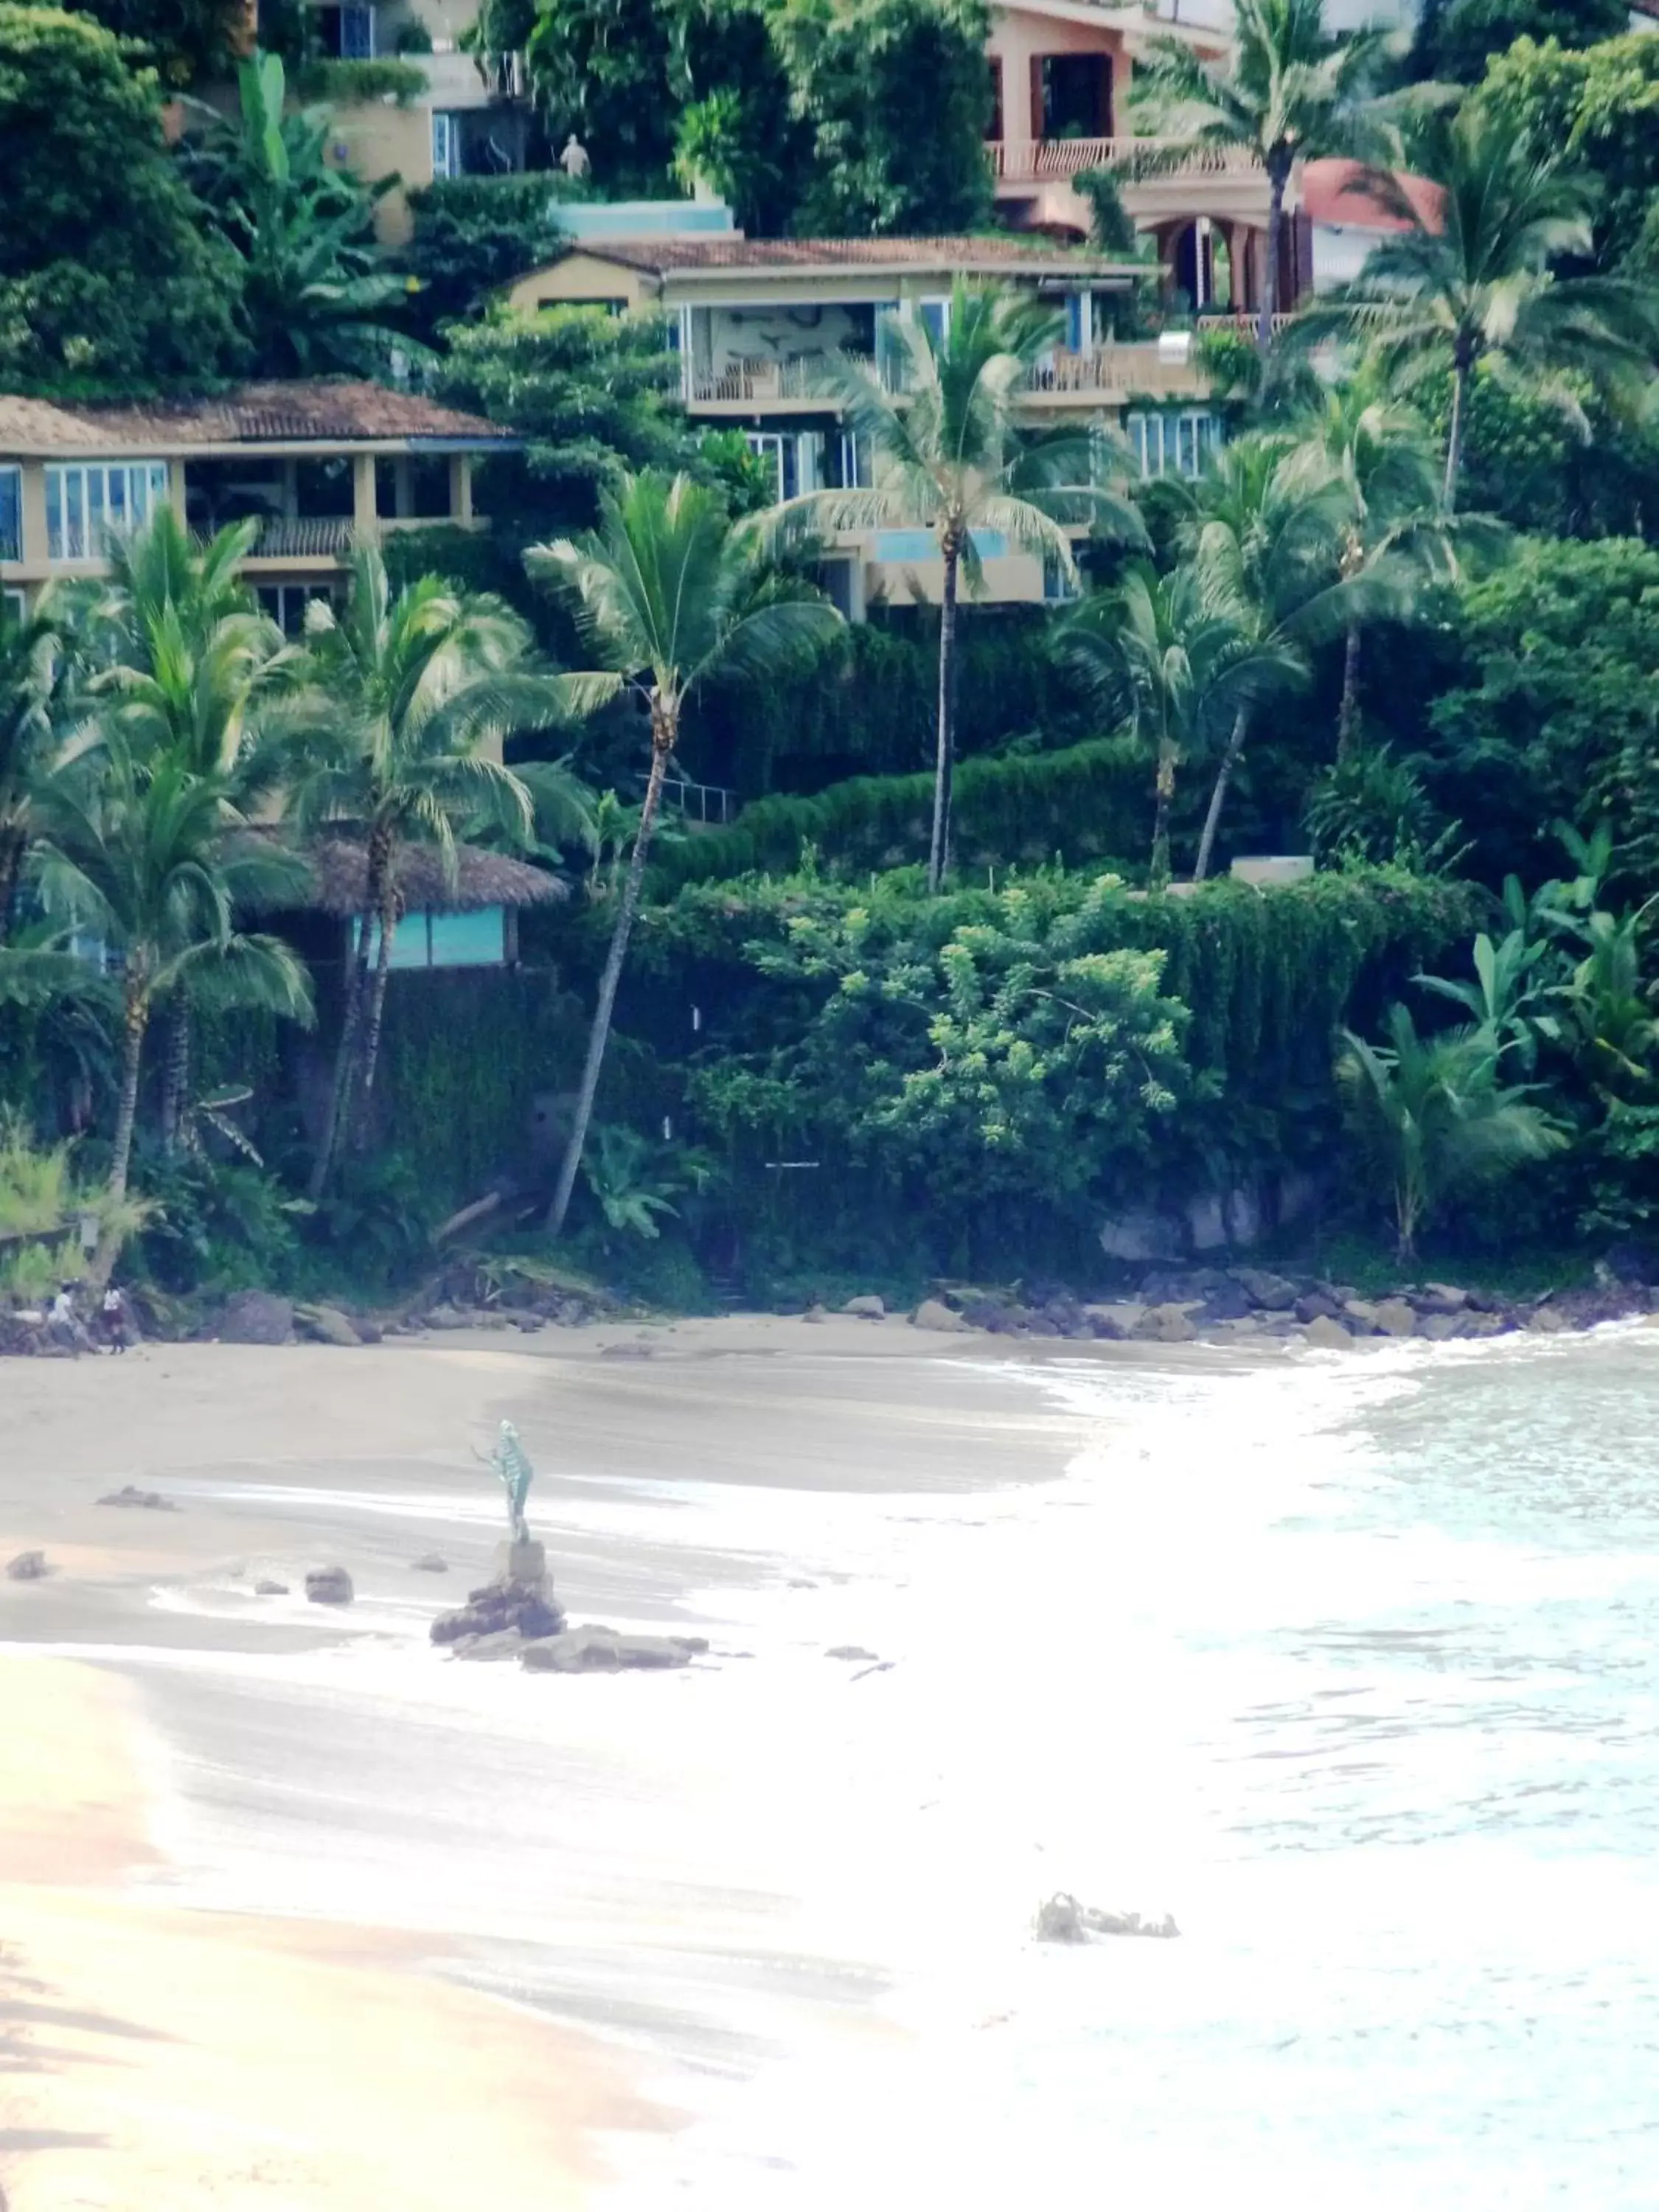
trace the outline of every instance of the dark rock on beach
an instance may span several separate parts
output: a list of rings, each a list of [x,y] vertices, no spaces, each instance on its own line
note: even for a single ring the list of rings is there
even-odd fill
[[[260,1578],[253,1583],[254,1595],[264,1596],[285,1595],[289,1594],[289,1585],[271,1578]]]
[[[8,1562],[5,1571],[8,1577],[19,1582],[44,1578],[50,1571],[45,1553],[38,1549],[20,1553]]]
[[[471,1592],[465,1607],[434,1619],[429,1630],[430,1641],[440,1645],[459,1645],[472,1638],[490,1637],[509,1631],[521,1638],[556,1637],[565,1626],[565,1615],[539,1583],[497,1581]]]
[[[328,1566],[307,1571],[305,1579],[306,1597],[313,1603],[334,1605],[349,1604],[353,1601],[355,1593],[351,1577],[344,1569],[337,1566]]]
[[[521,1662],[527,1670],[571,1673],[638,1669],[659,1670],[683,1667],[708,1649],[707,1639],[623,1633],[600,1625],[589,1625],[526,1643],[521,1655]]]
[[[101,1506],[155,1510],[175,1511],[179,1510],[176,1502],[158,1492],[143,1490],[132,1485],[125,1485],[119,1490],[100,1498],[96,1502]]]

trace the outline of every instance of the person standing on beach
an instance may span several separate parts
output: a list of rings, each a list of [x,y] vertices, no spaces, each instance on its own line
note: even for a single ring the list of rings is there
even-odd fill
[[[117,1353],[124,1353],[128,1347],[127,1309],[124,1293],[112,1283],[104,1291],[100,1309],[100,1320],[103,1334],[110,1350]]]

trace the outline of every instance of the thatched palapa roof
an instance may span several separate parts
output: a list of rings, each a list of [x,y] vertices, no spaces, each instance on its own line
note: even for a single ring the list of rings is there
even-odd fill
[[[496,906],[514,908],[564,902],[569,896],[568,884],[546,870],[475,846],[457,844],[454,881],[447,880],[439,850],[430,845],[399,845],[396,858],[396,878],[405,911],[471,912]],[[346,920],[363,913],[368,894],[367,851],[364,843],[339,835],[325,835],[303,848],[311,878],[309,895],[294,902]]]

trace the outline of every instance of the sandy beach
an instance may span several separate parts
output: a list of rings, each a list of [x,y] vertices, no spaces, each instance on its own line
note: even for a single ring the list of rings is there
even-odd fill
[[[465,1884],[379,1923],[349,1883],[333,1893],[327,1814],[299,1838],[319,1918],[283,1895],[273,1916],[224,1909],[169,1857],[162,1801],[182,1748],[210,1743],[254,1674],[271,1711],[283,1676],[357,1646],[439,1680],[456,1671],[422,1644],[425,1619],[487,1574],[500,1510],[492,1477],[473,1457],[503,1414],[519,1420],[544,1472],[533,1499],[539,1522],[588,1479],[953,1492],[1032,1468],[1033,1424],[1053,1433],[1044,1473],[1060,1466],[1075,1425],[997,1384],[958,1346],[893,1323],[729,1321],[508,1336],[488,1331],[362,1350],[152,1346],[125,1359],[8,1364],[0,1468],[0,1556],[42,1548],[52,1571],[38,1583],[0,1583],[0,1674],[8,1718],[0,1745],[5,2076],[0,2167],[10,2212],[283,2206],[288,2212],[495,2202],[580,2205],[605,2166],[605,2140],[672,2124],[644,2090],[637,2055],[456,1984],[458,1955],[470,1948]],[[653,1542],[585,1541],[579,1524],[562,1530],[556,1555],[561,1597],[591,1617],[672,1620],[692,1582],[743,1579],[743,1564]],[[684,1948],[649,1883],[608,1901],[644,1944]],[[358,1602],[337,1615],[301,1601],[304,1569],[328,1559],[349,1565]],[[242,1732],[254,1761],[328,1762],[311,1709],[283,1743]],[[504,1991],[501,1929],[471,1929],[473,1977]],[[564,2005],[613,2030],[621,2017],[592,1972]],[[125,1482],[168,1496],[175,1510],[118,1510],[96,1501]],[[501,1777],[458,1757],[454,1786],[487,1799]],[[962,1374],[951,1392],[917,1387],[933,1363],[955,1357]],[[442,1582],[410,1564],[436,1541],[452,1565]],[[577,1765],[597,1752],[580,1721],[562,1751]],[[342,1758],[368,1718],[338,1711]],[[288,1600],[255,1600],[258,1576],[289,1583]],[[616,1684],[560,1686],[595,1705]],[[690,1948],[726,1940],[706,1911]],[[474,1510],[460,1528],[444,1519],[453,1498]]]

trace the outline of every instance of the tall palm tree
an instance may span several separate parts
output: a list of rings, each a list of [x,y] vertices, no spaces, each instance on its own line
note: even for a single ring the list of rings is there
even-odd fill
[[[169,757],[199,776],[222,780],[227,798],[241,812],[271,797],[284,763],[269,731],[303,664],[303,656],[261,612],[238,571],[258,536],[252,522],[227,527],[205,543],[191,535],[165,505],[146,527],[114,548],[111,574],[88,605],[88,625],[97,668],[84,688],[94,716],[116,726],[131,757],[148,765]],[[176,1150],[189,1079],[195,993],[210,987],[222,1001],[230,971],[182,970],[178,986],[166,994],[166,1048],[161,1119],[163,1149]]]
[[[291,858],[239,834],[247,829],[222,776],[198,775],[176,754],[143,760],[112,725],[78,763],[79,773],[56,779],[31,872],[50,915],[99,933],[119,957],[122,1009],[120,1088],[109,1180],[112,1203],[125,1197],[144,1042],[155,1005],[200,973],[235,978],[241,1003],[260,1003],[295,1019],[310,1019],[310,984],[302,963],[279,939],[236,928],[237,909],[293,898],[297,868]]]
[[[1066,620],[1058,648],[1084,684],[1150,745],[1155,759],[1155,805],[1148,883],[1155,889],[1167,884],[1170,872],[1170,824],[1178,769],[1183,758],[1205,746],[1246,700],[1259,697],[1295,678],[1300,665],[1286,647],[1257,640],[1243,614],[1198,563],[1186,562],[1162,578],[1145,564],[1133,566],[1118,589],[1088,601]]]
[[[687,698],[707,678],[757,680],[808,659],[841,623],[835,608],[786,578],[767,574],[757,534],[732,523],[719,494],[685,477],[647,471],[603,498],[600,528],[579,541],[562,540],[529,550],[527,566],[562,590],[595,663],[592,672],[564,678],[572,708],[587,713],[627,692],[649,715],[650,771],[599,991],[572,1127],[547,1223],[553,1235],[562,1228],[585,1145],[666,769],[675,750]]]
[[[1174,143],[1130,158],[1133,173],[1172,167],[1206,149],[1244,148],[1259,158],[1267,178],[1269,202],[1264,282],[1258,322],[1258,347],[1264,358],[1272,351],[1285,197],[1297,161],[1365,154],[1373,143],[1371,125],[1363,101],[1368,79],[1384,53],[1383,33],[1369,29],[1334,37],[1326,27],[1323,0],[1234,0],[1233,41],[1224,59],[1207,60],[1171,39],[1155,40],[1135,70],[1135,93]]]
[[[1372,1045],[1347,1030],[1336,1073],[1355,1131],[1379,1160],[1392,1188],[1399,1256],[1413,1257],[1419,1230],[1440,1204],[1462,1189],[1502,1176],[1566,1145],[1567,1133],[1529,1098],[1529,1086],[1504,1084],[1497,1074],[1501,1041],[1492,1030],[1469,1024],[1425,1037],[1419,1034],[1408,1008],[1396,1003],[1387,1016],[1388,1043]]]
[[[1453,396],[1443,471],[1443,502],[1448,514],[1455,508],[1472,380],[1477,368],[1553,397],[1583,428],[1583,411],[1561,376],[1580,374],[1602,388],[1649,380],[1659,339],[1659,291],[1649,280],[1599,276],[1558,276],[1555,264],[1589,256],[1593,245],[1589,181],[1568,169],[1564,149],[1540,148],[1499,114],[1471,99],[1452,115],[1431,110],[1420,118],[1401,157],[1439,188],[1434,210],[1424,211],[1393,172],[1374,173],[1367,186],[1403,229],[1374,246],[1356,281],[1307,313],[1297,337],[1306,345],[1342,331],[1366,343],[1396,392],[1449,367]]]
[[[1060,336],[1057,319],[1024,295],[957,280],[941,336],[921,322],[889,319],[882,335],[890,351],[881,369],[846,360],[830,364],[824,375],[828,395],[839,401],[847,428],[871,458],[874,485],[807,494],[772,511],[773,527],[812,525],[841,531],[896,526],[926,529],[937,543],[942,561],[935,788],[928,873],[929,890],[937,893],[948,865],[958,666],[958,604],[961,581],[976,586],[981,566],[975,533],[994,534],[1054,564],[1068,580],[1077,577],[1069,526],[1092,525],[1136,547],[1147,542],[1139,515],[1125,491],[1091,483],[1103,443],[1085,433],[1024,431],[1018,420],[1020,398],[1033,370]]]
[[[294,814],[304,830],[343,824],[366,846],[366,893],[348,975],[333,1083],[310,1185],[313,1199],[324,1190],[341,1137],[367,1105],[375,1074],[393,938],[402,912],[397,865],[399,847],[409,841],[435,845],[446,868],[453,872],[457,830],[494,825],[520,842],[530,837],[535,809],[526,781],[494,756],[505,735],[565,720],[567,693],[561,681],[536,669],[528,628],[496,599],[459,593],[430,574],[394,592],[379,549],[366,546],[354,554],[349,596],[343,611],[318,601],[308,612],[307,636],[315,665],[308,768],[294,794]]]
[[[1435,583],[1456,577],[1460,544],[1495,541],[1499,527],[1481,519],[1467,519],[1463,528],[1443,509],[1440,468],[1420,416],[1389,397],[1375,374],[1362,373],[1330,388],[1319,411],[1298,426],[1299,447],[1289,466],[1311,479],[1335,479],[1346,495],[1346,513],[1340,520],[1337,568],[1343,584],[1386,581],[1394,598],[1396,620],[1420,616],[1424,595]],[[1358,735],[1363,634],[1368,611],[1364,590],[1349,594],[1336,757],[1347,759]]]

